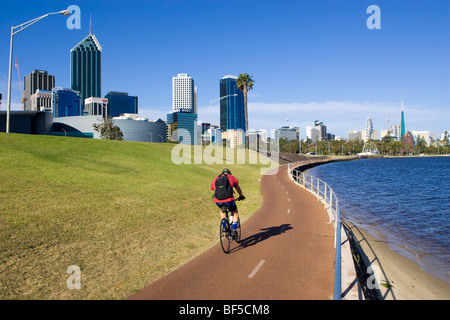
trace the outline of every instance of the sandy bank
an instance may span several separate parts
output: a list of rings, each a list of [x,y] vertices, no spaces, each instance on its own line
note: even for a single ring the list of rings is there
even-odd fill
[[[450,285],[446,282],[421,269],[417,263],[392,250],[387,241],[374,237],[366,230],[347,221],[343,221],[343,225],[348,233],[356,250],[352,252],[354,259],[357,263],[357,272],[360,277],[360,283],[365,290],[366,294],[376,296],[377,299],[388,300],[446,300],[450,299]],[[371,266],[374,271],[379,284],[377,289],[373,274],[365,270]],[[366,277],[365,281],[361,279],[362,275]]]

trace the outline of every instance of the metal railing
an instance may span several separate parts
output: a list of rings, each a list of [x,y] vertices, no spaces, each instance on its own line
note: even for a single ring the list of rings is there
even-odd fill
[[[330,222],[334,224],[335,230],[335,243],[334,243],[336,251],[335,264],[335,274],[333,298],[335,300],[341,300],[341,222],[339,201],[335,193],[329,185],[324,181],[306,173],[302,172],[295,168],[291,169],[289,164],[288,169],[289,177],[298,185],[302,187],[317,197],[318,200],[322,202],[329,216]]]

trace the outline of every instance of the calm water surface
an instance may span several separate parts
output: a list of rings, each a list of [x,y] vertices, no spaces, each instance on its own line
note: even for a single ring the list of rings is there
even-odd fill
[[[308,173],[325,181],[331,186],[340,200],[343,213],[350,221],[366,229],[373,234],[379,233],[383,234],[391,244],[391,248],[408,257],[418,262],[421,268],[450,283],[450,241],[449,237],[450,225],[450,157],[412,157],[410,158],[390,158],[368,159],[322,165],[308,170]]]

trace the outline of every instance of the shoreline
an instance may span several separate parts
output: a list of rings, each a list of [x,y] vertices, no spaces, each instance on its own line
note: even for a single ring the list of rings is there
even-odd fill
[[[364,228],[354,224],[350,221],[342,218],[342,225],[348,235],[351,242],[352,252],[355,266],[362,287],[374,298],[382,300],[450,300],[450,286],[447,282],[436,277],[430,273],[420,268],[418,263],[391,249],[389,242],[382,240],[382,236],[376,237]],[[375,277],[379,283],[378,288],[374,288],[373,273],[366,271],[371,265],[375,271]],[[374,290],[367,290],[369,286]]]
[[[341,215],[342,226],[346,233],[350,242],[354,266],[362,290],[366,299],[383,300],[450,300],[450,284],[434,275],[428,271],[422,269],[418,262],[394,250],[391,246],[398,246],[387,241],[388,237],[378,230],[371,231],[349,220]],[[310,161],[301,163],[297,163],[296,167],[302,171],[306,171],[312,167],[332,162],[332,158],[327,161]],[[367,272],[367,268],[375,270],[375,277],[379,284],[375,288],[374,274],[371,272]],[[348,158],[337,160],[357,160]],[[438,156],[449,156],[447,155],[435,155]],[[412,156],[400,156],[403,157],[414,157]],[[401,248],[407,251],[407,248]],[[369,285],[373,290],[369,289]]]

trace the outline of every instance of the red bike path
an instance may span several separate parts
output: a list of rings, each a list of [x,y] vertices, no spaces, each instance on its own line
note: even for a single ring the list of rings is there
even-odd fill
[[[283,300],[332,299],[334,280],[334,230],[322,204],[312,195],[289,180],[286,167],[281,167],[275,175],[262,175],[260,185],[263,201],[261,208],[242,224],[242,236],[241,245],[233,242],[229,255],[223,252],[219,243],[181,267],[127,298],[132,300]]]

